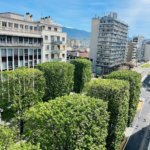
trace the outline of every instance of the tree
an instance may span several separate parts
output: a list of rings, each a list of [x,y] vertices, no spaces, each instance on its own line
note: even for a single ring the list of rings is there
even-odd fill
[[[91,61],[84,59],[72,59],[70,63],[74,65],[75,65],[74,78],[74,91],[77,93],[81,93],[84,87],[84,84],[90,81],[92,76],[92,73],[91,68],[92,64]]]
[[[139,101],[141,90],[141,74],[138,73],[134,71],[128,70],[124,70],[122,71],[115,71],[110,74],[107,76],[105,76],[105,78],[110,79],[116,79],[128,81],[130,84],[130,88],[129,92],[130,94],[129,103],[128,120],[128,125],[129,127],[132,122],[135,116],[137,108]]]
[[[130,62],[126,62],[126,66],[130,67],[129,68],[130,71],[132,67],[133,69],[135,65],[134,64]]]
[[[5,124],[1,125],[3,124],[0,124],[0,150],[6,150],[11,146],[13,145],[20,140],[19,135],[18,137],[19,129],[18,131],[17,126],[15,126],[10,129],[9,126],[8,126]]]
[[[18,126],[9,127],[9,126],[5,124],[1,125],[3,124],[0,124],[0,150],[40,150],[40,146],[39,142],[36,146],[32,145],[30,144],[32,143],[24,143],[22,142],[20,137],[19,135],[19,131],[17,127]]]
[[[21,118],[24,112],[37,103],[41,101],[44,94],[44,90],[45,80],[42,72],[36,69],[27,69],[25,68],[21,69],[22,68],[10,71],[1,72],[0,91],[0,108],[4,109],[3,110],[2,118],[7,121],[16,121],[13,123],[19,123],[20,121],[20,133],[22,133],[23,132],[24,122]]]
[[[106,148],[107,146],[107,150],[118,150],[124,137],[124,131],[125,131],[128,120],[128,113],[129,103],[128,105],[129,99],[129,85],[128,81],[115,80],[111,79],[107,79],[103,80],[101,79],[97,79],[85,84],[85,89],[86,95],[92,97],[96,98],[103,99],[103,101],[108,102],[108,110],[107,110],[110,114],[110,118],[108,130],[107,143]]]
[[[69,150],[81,149],[92,150],[90,149],[99,150],[105,150],[107,131],[109,116],[107,109],[107,102],[103,102],[102,100],[88,97],[76,94],[68,96],[58,97],[54,100],[48,101],[50,102],[41,103],[33,107],[29,110],[27,112],[24,116],[25,122],[25,140],[30,142],[35,145],[40,142],[41,146],[41,149],[50,150],[58,149]]]
[[[46,82],[45,94],[43,98],[43,101],[47,101],[51,99],[55,99],[57,97],[65,95],[69,95],[73,88],[74,80],[73,82],[74,67],[73,65],[65,62],[61,62],[57,61],[58,62],[47,62],[40,64],[37,65],[36,68],[42,71],[43,71]]]

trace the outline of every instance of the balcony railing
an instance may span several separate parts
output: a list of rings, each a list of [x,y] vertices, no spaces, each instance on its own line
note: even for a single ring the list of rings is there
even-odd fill
[[[51,50],[51,53],[62,53],[62,50]]]
[[[15,31],[25,33],[30,33],[37,34],[41,34],[41,31],[28,30],[24,29],[14,28],[4,27],[0,27],[0,30],[11,31]]]
[[[56,41],[52,40],[51,43],[54,44],[62,44],[62,41]]]
[[[51,61],[62,61],[62,58],[52,58]]]
[[[21,42],[14,42],[8,41],[7,43],[3,41],[0,41],[0,46],[42,46],[42,44],[40,43],[33,43],[23,42],[25,43]]]

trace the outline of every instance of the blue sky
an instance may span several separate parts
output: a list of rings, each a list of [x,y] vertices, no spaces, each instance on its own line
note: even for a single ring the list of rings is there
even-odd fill
[[[24,15],[27,13],[25,12],[30,12],[33,16],[34,21],[42,17],[45,17],[50,15],[52,19],[56,20],[58,24],[65,26],[83,30],[88,31],[90,32],[91,28],[91,20],[95,15],[96,14],[100,16],[101,18],[101,14],[102,10],[106,14],[107,14],[111,11],[112,12],[117,12],[118,14],[118,19],[119,19],[129,24],[130,28],[129,33],[130,38],[134,35],[142,35],[148,38],[150,38],[150,0],[95,0],[7,0],[3,1],[1,0],[0,3],[0,11],[3,12],[11,12],[18,13]]]

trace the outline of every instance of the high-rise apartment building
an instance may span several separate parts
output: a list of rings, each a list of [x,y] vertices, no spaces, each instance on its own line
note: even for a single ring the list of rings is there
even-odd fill
[[[108,73],[114,70],[122,64],[124,64],[126,61],[127,45],[128,25],[129,24],[124,23],[124,22],[117,19],[117,14],[115,13],[111,14],[111,13],[107,16],[100,17],[94,16],[96,17],[92,19],[91,33],[90,52],[90,58],[94,60],[93,61],[92,71],[98,73],[96,74],[101,74],[102,72],[106,73],[104,72]]]
[[[33,16],[28,13],[26,13],[26,18],[25,20],[23,15],[7,12],[9,13],[0,13],[0,71],[8,70],[12,70],[21,66],[26,66],[30,68],[34,67],[36,64],[48,61],[66,61],[66,33],[62,33],[62,26],[57,24],[58,23],[53,23],[53,19],[49,17],[42,18],[39,20],[35,22],[33,20]]]
[[[128,46],[127,57],[127,62],[131,62],[135,64],[136,62],[136,55],[138,46],[137,45],[135,42],[128,42]]]
[[[146,42],[146,38],[142,36],[138,36],[140,35],[136,36],[133,36],[132,38],[132,42],[136,42],[138,46],[137,57],[138,61],[140,61],[144,59],[144,55]]]

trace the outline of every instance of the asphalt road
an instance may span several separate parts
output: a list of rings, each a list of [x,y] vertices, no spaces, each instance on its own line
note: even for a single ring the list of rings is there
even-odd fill
[[[137,113],[132,124],[133,130],[132,134],[131,135],[125,148],[125,150],[147,150],[147,148],[150,142],[150,92],[148,91],[143,87],[142,86],[140,97],[144,99],[143,107],[141,111],[137,111]],[[145,70],[142,74],[142,78],[150,72],[150,68],[146,69]],[[139,116],[140,113],[140,118]]]

